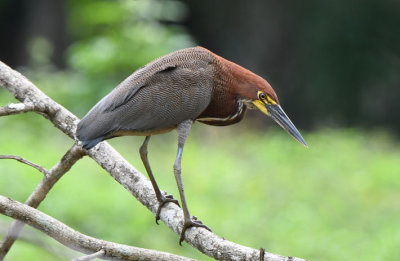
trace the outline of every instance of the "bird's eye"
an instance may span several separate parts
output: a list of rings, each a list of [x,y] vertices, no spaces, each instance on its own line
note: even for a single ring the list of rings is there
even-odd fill
[[[259,98],[261,100],[265,100],[266,98],[265,94],[261,92],[260,91]]]

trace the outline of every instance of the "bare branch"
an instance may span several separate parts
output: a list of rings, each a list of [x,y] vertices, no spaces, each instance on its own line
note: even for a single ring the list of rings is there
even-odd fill
[[[26,243],[41,249],[45,251],[55,259],[59,260],[60,259],[70,259],[76,256],[76,252],[70,248],[66,248],[64,245],[56,243],[53,239],[47,236],[44,236],[42,232],[36,229],[31,227],[29,229],[25,228],[18,237],[18,241]],[[7,230],[7,226],[11,223],[7,221],[0,221],[0,237],[2,238],[5,234]]]
[[[22,102],[31,102],[45,114],[41,114],[51,121],[54,125],[70,137],[75,139],[75,133],[77,125],[79,121],[77,117],[60,105],[48,97],[35,86],[19,73],[11,69],[0,61],[0,83],[18,99]],[[158,206],[158,202],[156,198],[150,182],[106,142],[103,142],[88,152],[89,156],[95,160],[102,167],[117,181],[151,211],[155,214]],[[186,242],[205,254],[216,259],[223,260],[259,260],[260,255],[260,251],[255,249],[239,245],[224,239],[202,228],[190,228],[185,235]],[[183,225],[183,215],[181,209],[174,204],[167,203],[161,212],[161,220],[176,233],[179,235]],[[281,261],[288,260],[299,261],[303,259],[282,256],[265,252],[264,255],[264,260],[275,261]]]
[[[86,154],[79,146],[73,145],[71,149],[69,149],[59,162],[51,169],[41,182],[32,193],[25,203],[26,204],[36,209],[44,199],[50,190],[54,185],[72,166],[78,160]],[[21,221],[13,221],[10,226],[5,237],[3,239],[0,244],[0,260],[5,256],[18,236],[24,225]]]
[[[3,116],[11,115],[16,114],[23,113],[35,110],[35,106],[34,105],[30,103],[30,104],[21,103],[15,104],[12,103],[0,108],[0,117]]]
[[[24,158],[21,157],[16,155],[0,155],[0,159],[13,159],[30,166],[36,169],[45,175],[49,174],[48,173],[48,171],[44,168],[41,166],[24,159]]]
[[[98,252],[101,248],[105,253],[103,257],[110,260],[166,260],[181,261],[193,260],[190,259],[163,252],[124,245],[97,239],[80,233],[76,231],[57,220],[33,208],[21,203],[0,195],[0,213],[21,221],[45,233],[56,240],[72,249],[85,253],[91,253]]]
[[[88,255],[77,258],[72,259],[71,261],[88,261],[92,260],[96,258],[99,258],[105,255],[105,251],[106,250],[102,249],[101,250],[95,253]]]
[[[32,104],[35,109],[34,111],[47,118],[58,128],[70,137],[74,139],[74,135],[77,123],[80,120],[70,112],[47,96],[32,83],[17,71],[13,70],[5,64],[0,61],[0,86],[2,86],[15,96],[16,99],[25,104]]]

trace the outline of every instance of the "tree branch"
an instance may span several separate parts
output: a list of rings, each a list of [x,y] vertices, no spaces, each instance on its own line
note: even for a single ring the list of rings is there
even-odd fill
[[[33,104],[28,104],[22,103],[14,104],[12,103],[0,108],[0,117],[9,115],[23,113],[35,110],[35,108]]]
[[[73,139],[79,119],[74,115],[63,107],[49,98],[35,86],[19,73],[11,69],[5,64],[0,62],[0,83],[20,101],[26,103],[26,101],[32,102],[38,110],[46,113],[42,114],[48,119],[59,129]],[[155,214],[158,206],[158,202],[156,198],[150,182],[106,142],[102,142],[88,152],[88,155],[107,171],[110,175],[151,211]],[[259,260],[260,255],[260,251],[255,249],[239,245],[224,239],[202,228],[191,228],[186,233],[185,241],[205,254],[216,259],[223,260]],[[166,204],[161,211],[161,220],[176,233],[179,235],[183,225],[183,215],[181,209],[174,204]],[[286,260],[299,261],[303,259],[282,256],[265,252],[264,256],[264,260],[275,261],[282,261]]]
[[[36,209],[44,199],[50,190],[54,185],[72,166],[78,160],[86,154],[79,146],[73,145],[62,158],[45,176],[40,183],[32,193],[25,203],[26,204]],[[12,245],[15,241],[23,227],[24,223],[15,220],[11,224],[8,230],[6,235],[3,239],[0,244],[0,260],[5,257]]]
[[[45,251],[55,259],[59,260],[60,259],[71,259],[76,255],[76,251],[66,247],[64,245],[56,243],[51,237],[44,237],[42,232],[34,228],[29,229],[24,229],[18,237],[18,241],[31,245]],[[8,228],[10,222],[5,220],[0,222],[0,238],[4,237]]]
[[[0,155],[0,159],[13,159],[30,166],[36,169],[45,175],[49,174],[48,173],[48,171],[44,168],[41,166],[31,162],[19,156],[13,155]]]
[[[0,86],[2,86],[10,92],[18,100],[27,106],[32,106],[34,111],[48,119],[58,128],[71,138],[74,139],[74,134],[76,129],[76,125],[79,120],[77,117],[47,96],[32,83],[17,71],[13,70],[4,63],[0,61]]]
[[[21,221],[28,224],[33,227],[40,230],[61,243],[77,251],[85,253],[90,253],[99,252],[99,250],[103,250],[105,255],[101,257],[110,260],[163,260],[182,261],[193,260],[167,253],[119,244],[97,239],[80,233],[76,231],[57,220],[33,208],[21,203],[0,195],[0,213]]]

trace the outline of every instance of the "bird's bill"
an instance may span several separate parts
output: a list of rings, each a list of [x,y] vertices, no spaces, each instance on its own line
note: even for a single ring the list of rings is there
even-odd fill
[[[292,136],[303,145],[306,147],[308,147],[305,141],[295,126],[288,117],[283,110],[280,105],[276,104],[274,105],[266,105],[266,108],[268,112],[269,116],[270,116],[284,129]]]
[[[295,126],[288,117],[283,110],[280,105],[276,104],[265,104],[258,100],[256,100],[252,102],[255,106],[265,114],[271,117],[284,129],[292,136],[303,145],[306,147],[308,147],[305,141]]]

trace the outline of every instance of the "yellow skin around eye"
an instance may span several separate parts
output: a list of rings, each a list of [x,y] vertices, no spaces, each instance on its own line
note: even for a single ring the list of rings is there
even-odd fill
[[[265,108],[265,104],[261,101],[259,100],[255,100],[251,102],[258,108],[258,109],[264,113],[264,114],[269,115],[269,114],[266,107]]]
[[[276,102],[273,100],[267,95],[265,95],[266,97],[266,99],[261,100],[261,98],[258,99],[251,102],[258,108],[258,109],[264,113],[264,114],[269,115],[268,111],[265,105],[276,105]],[[261,92],[260,90],[257,94],[258,98],[262,92]]]

